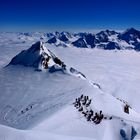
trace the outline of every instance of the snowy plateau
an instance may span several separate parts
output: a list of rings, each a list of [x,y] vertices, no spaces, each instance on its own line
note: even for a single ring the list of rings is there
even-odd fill
[[[24,33],[20,32],[1,32],[0,35],[0,140],[140,140],[140,31],[133,28],[132,28],[120,33],[115,31],[105,30],[96,34],[90,33],[82,33],[56,32],[52,33],[32,32],[28,32]]]

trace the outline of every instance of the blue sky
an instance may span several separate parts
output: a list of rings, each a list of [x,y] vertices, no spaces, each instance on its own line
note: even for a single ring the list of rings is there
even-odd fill
[[[105,29],[115,29],[120,30],[132,27],[140,29],[140,0],[0,0],[0,31],[56,31],[54,30],[63,31],[87,31]]]

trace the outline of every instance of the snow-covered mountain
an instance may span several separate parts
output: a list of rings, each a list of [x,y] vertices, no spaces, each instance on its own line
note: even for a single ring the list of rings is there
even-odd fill
[[[13,40],[4,37],[7,33],[1,34],[1,41],[4,41],[0,47],[0,54],[1,58],[0,63],[1,68],[0,73],[0,137],[6,140],[12,140],[19,139],[23,140],[27,139],[34,140],[57,140],[61,139],[74,140],[119,140],[123,139],[134,140],[138,140],[140,135],[140,122],[139,99],[139,69],[139,60],[140,56],[138,52],[132,51],[105,51],[101,49],[88,49],[89,48],[118,49],[122,49],[124,44],[126,50],[126,47],[130,43],[123,40],[118,40],[119,33],[107,31],[98,34],[98,37],[90,33],[86,33],[72,34],[63,32],[61,37],[60,32],[51,33],[42,35],[36,34],[35,38],[33,34],[14,34],[8,33],[10,37],[13,36]],[[92,109],[96,113],[102,112],[107,119],[102,120],[100,124],[96,124],[91,121],[88,121],[73,105],[75,98],[79,98],[82,94],[88,96],[92,101],[89,107],[86,107],[87,111]],[[46,42],[54,36],[57,42],[53,43]],[[129,105],[129,114],[124,111],[125,104]],[[61,44],[66,44],[65,48],[61,47],[54,47]],[[38,35],[41,40],[44,40],[44,44],[42,41],[36,42]],[[80,44],[83,48],[85,44],[87,49],[82,49],[81,49]],[[30,36],[30,42],[25,36]],[[24,37],[19,39],[17,36]],[[72,42],[76,42],[76,46]],[[100,47],[101,44],[105,46]],[[108,39],[106,41],[106,35]]]
[[[34,67],[36,71],[49,70],[49,72],[62,71],[65,73],[74,75],[81,78],[86,79],[86,76],[80,72],[73,68],[68,66],[61,60],[57,57],[48,49],[43,45],[45,45],[44,43],[39,41],[32,45],[31,48],[27,49],[28,50],[23,50],[22,52],[15,56],[7,66],[7,67],[11,65],[22,65],[28,67]]]
[[[64,32],[60,33],[58,32],[54,34],[53,35],[53,36],[48,39],[47,43],[52,44],[56,45],[54,46],[58,46],[67,47],[72,46],[80,48],[99,48],[107,50],[116,50],[132,49],[138,51],[139,51],[140,41],[140,31],[137,30],[133,28],[130,28],[125,31],[121,33],[120,33],[113,31],[108,30],[102,31],[96,34],[90,33],[85,33],[69,34]]]
[[[127,50],[133,49],[131,50],[139,51],[140,49],[140,31],[137,30],[133,28],[130,28],[125,31],[120,33],[115,31],[108,30],[100,31],[100,32],[95,34],[91,33],[82,32],[78,33],[61,32],[47,33],[36,32],[30,33],[16,33],[15,35],[17,39],[16,41],[24,43],[27,42],[32,42],[36,41],[40,39],[45,42],[54,46],[61,47],[69,47],[88,48],[96,48],[108,50],[124,50],[129,49]],[[9,36],[5,34],[10,34],[8,33],[0,33],[0,36],[4,36],[2,35]]]
[[[12,59],[11,61],[1,72],[2,75],[0,83],[0,89],[4,92],[1,95],[0,103],[2,104],[1,113],[0,123],[12,126],[18,128],[22,128],[32,127],[29,125],[33,125],[32,121],[36,121],[40,120],[40,116],[46,112],[47,116],[53,111],[52,107],[55,110],[60,107],[67,103],[70,99],[74,99],[75,96],[81,93],[75,93],[87,84],[91,83],[87,79],[85,75],[72,67],[67,65],[48,49],[44,45],[42,42],[37,42],[28,49],[21,52]],[[10,96],[11,92],[13,97],[7,101],[6,96]],[[91,85],[98,88],[99,85],[93,82]],[[64,101],[63,100],[64,96],[70,97]],[[10,84],[7,90],[7,86],[6,84]],[[17,101],[14,105],[15,99],[15,96]],[[48,103],[48,99],[52,99],[49,101]],[[10,92],[7,91],[9,88]],[[57,97],[60,98],[58,101]],[[54,97],[54,102],[53,100]]]

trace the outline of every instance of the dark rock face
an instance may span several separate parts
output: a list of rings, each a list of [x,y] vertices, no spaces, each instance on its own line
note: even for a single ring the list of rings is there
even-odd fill
[[[109,36],[113,35],[117,35],[118,33],[115,31],[106,30],[106,32]]]
[[[46,42],[51,44],[53,43],[56,43],[57,42],[56,37],[54,37],[50,39]]]
[[[106,30],[104,31],[102,31],[96,34],[96,38],[97,38],[99,42],[108,42],[109,41],[108,36],[115,35],[119,34],[118,33],[114,31]]]
[[[124,40],[128,43],[130,43],[130,40],[134,46],[137,42],[137,39],[140,39],[140,31],[137,30],[133,28],[131,28],[127,30],[123,33],[118,36],[118,38]]]
[[[51,73],[57,72],[60,71],[58,72],[63,72],[63,69],[59,67],[56,65],[55,65],[53,66],[49,69],[50,74]]]
[[[68,40],[69,39],[65,36],[67,35],[62,34],[59,39],[64,42],[67,42]]]
[[[140,51],[140,43],[138,43],[136,44],[134,49],[137,51]]]
[[[101,33],[96,34],[96,38],[97,38],[99,42],[108,42],[109,38],[108,40],[108,35],[103,31],[99,32]]]
[[[87,48],[86,42],[85,42],[83,38],[79,38],[79,39],[72,43],[73,45],[79,48]]]
[[[95,46],[95,36],[91,34],[87,34],[86,36],[85,34],[85,39],[87,43],[87,44],[91,46],[91,48],[94,48]]]
[[[107,50],[112,50],[116,49],[120,50],[120,48],[118,44],[114,42],[110,42],[107,44],[101,44],[97,47],[100,48]]]

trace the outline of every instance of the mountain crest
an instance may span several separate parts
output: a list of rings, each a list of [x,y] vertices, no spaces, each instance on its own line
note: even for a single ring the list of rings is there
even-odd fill
[[[68,74],[73,75],[77,77],[79,77],[83,79],[86,79],[85,75],[73,68],[68,66],[59,58],[52,52],[48,49],[45,46],[43,42],[39,41],[32,45],[30,49],[24,50],[20,53],[14,57],[8,65],[8,66],[13,65],[20,65],[28,67],[32,67],[36,69],[34,70],[41,71],[45,69],[49,69],[47,70],[51,73],[58,71],[62,71]]]

